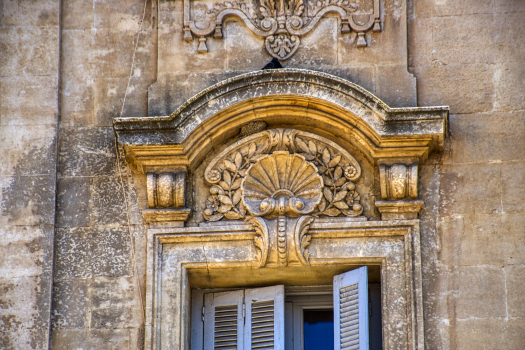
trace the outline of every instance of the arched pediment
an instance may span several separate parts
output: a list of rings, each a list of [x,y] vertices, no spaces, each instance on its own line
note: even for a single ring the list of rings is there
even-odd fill
[[[156,168],[179,166],[194,169],[210,151],[239,133],[240,127],[251,121],[263,121],[271,127],[281,127],[292,126],[297,129],[310,130],[344,140],[363,153],[371,163],[394,163],[400,160],[418,162],[425,159],[430,152],[442,150],[447,127],[448,107],[391,108],[369,92],[357,85],[329,74],[299,69],[283,69],[279,70],[258,71],[238,76],[221,82],[202,91],[187,101],[169,116],[134,118],[118,118],[113,122],[119,143],[124,147],[128,161],[134,170],[143,173]]]

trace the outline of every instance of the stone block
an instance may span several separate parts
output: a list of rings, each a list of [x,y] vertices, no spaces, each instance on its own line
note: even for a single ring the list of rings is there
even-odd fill
[[[504,268],[505,274],[505,283],[507,295],[507,303],[508,317],[518,317],[525,318],[525,294],[522,292],[525,288],[525,265],[514,265],[512,266],[507,266]]]
[[[53,225],[55,218],[55,179],[54,175],[49,175],[45,176],[22,176],[0,177],[1,202],[0,205],[0,222],[4,225],[13,225],[26,226],[48,224]]]
[[[495,12],[500,13],[504,13],[525,12],[525,3],[521,0],[495,0],[494,4]]]
[[[376,95],[376,85],[374,80],[375,74],[375,68],[373,67],[351,66],[353,67],[324,67],[323,72],[340,77],[358,85],[364,88],[370,92]]]
[[[53,245],[52,241],[54,228],[50,225],[43,225],[39,226],[6,226],[2,227],[0,237],[0,278],[13,279],[25,277],[41,277],[45,279],[49,279],[52,267]]]
[[[497,66],[495,73],[495,85],[496,93],[495,104],[494,106],[496,110],[511,111],[521,110],[525,109],[525,97],[523,93],[519,93],[525,88],[525,65],[523,65],[522,61],[511,61],[502,63]]]
[[[93,223],[99,225],[114,225],[116,224],[127,225],[127,208],[122,190],[121,180],[117,177],[109,176],[102,176],[94,179],[93,182],[92,192],[93,208]],[[129,195],[127,199],[129,202]]]
[[[525,162],[522,161],[518,162],[509,162],[501,169],[502,187],[503,185],[502,194],[502,200],[503,212],[508,213],[521,213],[525,212],[525,204],[524,200],[525,196],[525,188],[523,185],[525,182]]]
[[[228,70],[253,70],[260,69],[273,58],[268,54],[264,46],[264,38],[259,37],[252,33],[244,24],[241,20],[235,18],[225,22],[223,29],[223,38]],[[288,61],[282,63],[286,66]]]
[[[62,26],[63,30],[68,30],[77,29],[88,30],[93,29],[94,19],[94,13],[95,1],[73,0],[63,0],[62,3]]]
[[[0,127],[0,162],[2,165],[0,172],[0,176],[22,176],[51,175],[55,173],[56,151],[56,125],[50,125],[20,126],[14,125]]]
[[[0,61],[3,63],[0,66],[0,76],[32,75],[41,76],[57,76],[59,48],[58,45],[58,36],[59,32],[57,27],[4,27],[0,29]]]
[[[56,76],[13,76],[11,77],[0,77],[0,125],[3,127],[12,125],[23,126],[50,125],[56,125],[58,110],[58,80]]]
[[[91,328],[121,328],[140,327],[142,322],[140,296],[135,277],[130,277],[114,278],[100,277],[96,278],[90,286],[90,292],[92,300],[91,321]]]
[[[464,17],[465,15],[480,14],[492,13],[494,9],[494,0],[475,0],[477,1],[469,0],[434,0],[434,15],[439,17],[444,16],[460,16]]]
[[[433,18],[418,17],[412,18],[409,17],[408,28],[408,67],[423,66],[430,66],[432,61],[433,40],[432,35],[432,28]],[[413,5],[417,7],[420,2],[420,0]]]
[[[93,187],[93,179],[89,177],[67,177],[65,178],[59,179],[57,193],[57,209],[58,207],[57,224],[58,227],[80,227],[91,226],[92,207],[93,205],[91,195]]]
[[[53,303],[52,326],[53,333],[63,329],[80,328],[88,328],[86,323],[89,319],[90,301],[90,295],[88,289],[88,280],[82,279],[55,279],[53,287]]]
[[[522,248],[525,244],[525,238],[519,228],[525,224],[525,217],[521,214],[506,215],[498,214],[482,214],[484,215],[457,216],[441,219],[438,224],[442,248],[440,256],[441,262],[445,264],[474,266],[489,265],[499,266],[507,264],[525,264],[525,258],[522,253]]]
[[[503,318],[491,317],[493,318],[469,318],[455,321],[455,335],[453,339],[456,349],[467,350],[492,349],[519,349],[517,348],[509,348],[505,336],[505,322]]]
[[[91,278],[97,276],[119,277],[133,275],[133,270],[131,265],[130,248],[130,241],[129,234],[126,227],[105,227],[93,226],[95,227],[85,228],[58,229],[55,238],[55,270],[57,279]]]
[[[448,161],[455,163],[488,162],[513,161],[525,159],[525,112],[506,113],[502,112],[500,113],[490,113],[450,115],[449,119],[450,131],[450,143],[451,157]],[[510,164],[505,164],[502,168],[502,172],[508,166],[513,166]]]
[[[114,118],[121,116],[122,106],[126,92],[128,80],[127,78],[107,78],[101,77],[95,79],[94,90],[94,110],[93,112],[95,121],[94,122],[96,126],[101,126],[110,127]],[[124,116],[128,117],[129,113]]]
[[[62,56],[67,58],[67,60],[62,60],[61,67],[61,124],[64,126],[75,126],[79,125],[87,126],[93,124],[93,115],[94,99],[93,90],[96,74],[93,56],[95,51],[93,31],[83,30],[62,30]]]
[[[413,70],[417,78],[418,102],[418,106],[437,106],[446,105],[450,106],[450,114],[482,112],[492,109],[495,101],[494,84],[494,67],[491,65],[477,64],[466,65],[454,64],[446,65],[437,64],[436,66],[430,67],[418,67]]]
[[[504,62],[517,61],[522,62],[523,60],[525,49],[525,43],[521,40],[517,39],[525,32],[525,24],[523,20],[523,12],[518,12],[514,13],[504,12],[505,13],[493,15],[495,24],[494,30],[495,48],[495,56],[496,62]],[[525,4],[523,1],[519,1],[521,5],[522,11],[525,11]],[[505,3],[512,3],[513,1],[509,0]]]
[[[91,53],[96,76],[101,76],[117,78],[129,77],[131,69],[133,52],[135,45],[134,31],[129,31],[121,32],[102,29],[94,31],[94,43],[95,49]]]
[[[296,52],[289,60],[285,61],[283,65],[290,68],[321,69],[325,66],[333,66],[338,64],[338,38],[340,34],[340,19],[334,16],[332,17],[324,17],[318,23],[308,34],[300,38],[301,41],[300,46]],[[253,66],[246,69],[255,70]],[[264,55],[269,58],[268,54]],[[263,50],[266,51],[265,47]],[[261,42],[261,47],[263,47]]]
[[[60,138],[61,142],[60,149],[60,173],[64,176],[94,176],[111,175],[116,172],[116,158],[114,138],[115,136],[112,128],[105,127],[99,128],[62,128]]]
[[[501,164],[463,164],[461,165],[443,165],[440,169],[439,209],[441,214],[445,216],[451,215],[468,214],[484,214],[497,213],[502,211],[501,204]],[[483,191],[478,190],[483,187]]]
[[[129,1],[121,0],[111,1],[103,0],[101,1],[96,1],[93,12],[95,20],[94,25],[97,30],[117,30],[123,32],[129,31],[134,33],[139,31],[142,19],[145,3],[140,1]],[[151,13],[151,3],[147,4],[150,11]]]
[[[48,0],[35,2],[31,0],[5,0],[0,5],[0,11],[3,15],[0,18],[0,25],[5,27],[28,26],[36,26],[40,27],[49,26],[59,26],[59,2],[54,0]]]
[[[47,349],[48,341],[49,320],[50,316],[49,312],[50,304],[51,281],[48,275],[48,278],[36,277],[25,277],[10,279],[0,278],[0,347],[3,349]]]
[[[52,333],[51,346],[52,349],[63,350],[79,349],[86,350],[114,349],[130,349],[139,348],[139,344],[131,338],[134,333],[132,329],[124,329],[90,330],[75,330],[71,329],[65,330],[58,330]]]
[[[463,64],[493,64],[496,59],[497,45],[501,45],[495,34],[500,26],[500,22],[495,20],[492,13],[488,14],[464,15],[459,20],[457,16],[437,17],[432,20],[432,65]]]
[[[416,79],[412,74],[408,72],[406,65],[402,64],[403,65],[391,66],[379,66],[377,70],[376,89],[378,97],[391,107],[413,107],[417,106],[416,87]]]
[[[478,266],[464,266],[456,268],[454,279],[457,286],[457,297],[455,300],[455,317],[459,319],[497,317],[506,317],[506,309],[505,284],[503,271],[500,267]]]

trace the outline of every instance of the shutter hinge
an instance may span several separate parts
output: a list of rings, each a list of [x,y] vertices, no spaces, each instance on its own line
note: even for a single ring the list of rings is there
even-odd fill
[[[202,307],[202,321],[204,321],[205,309],[205,307]]]
[[[246,316],[246,304],[243,304],[243,308],[242,313],[244,319]]]

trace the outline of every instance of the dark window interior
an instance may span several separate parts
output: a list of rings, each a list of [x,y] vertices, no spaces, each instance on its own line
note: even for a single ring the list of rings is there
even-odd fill
[[[333,309],[314,310],[306,309],[303,310],[304,330],[304,349],[307,350],[334,349],[334,326]]]
[[[379,350],[383,349],[382,338],[382,331],[381,308],[381,289],[380,284],[369,284],[369,350]]]

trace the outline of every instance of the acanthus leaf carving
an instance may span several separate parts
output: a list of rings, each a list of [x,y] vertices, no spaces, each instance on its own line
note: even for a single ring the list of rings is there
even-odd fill
[[[269,247],[269,238],[268,229],[266,223],[263,219],[259,218],[249,217],[246,221],[251,224],[254,228],[256,232],[254,239],[254,244],[257,250],[257,254],[259,262],[259,267],[264,267],[268,259]]]
[[[302,265],[306,266],[310,265],[309,260],[309,252],[308,247],[311,241],[311,236],[307,234],[311,224],[312,224],[315,219],[309,216],[303,216],[297,221],[296,226],[294,232],[294,240],[296,253],[298,258]]]
[[[185,15],[184,30],[184,40],[192,40],[192,33],[199,38],[199,47],[198,52],[207,52],[206,37],[213,34],[213,38],[223,38],[222,29],[223,21],[226,16],[233,15],[241,19],[252,32],[264,38],[267,51],[272,56],[284,60],[289,58],[298,50],[300,43],[300,37],[309,33],[326,13],[338,13],[342,20],[341,33],[347,33],[354,30],[357,34],[356,46],[363,47],[368,46],[363,33],[370,30],[374,32],[381,31],[379,8],[379,0],[368,0],[369,4],[362,4],[364,9],[360,10],[358,5],[349,0],[262,0],[251,5],[241,1],[229,1],[217,2],[207,12],[208,20],[198,23],[191,19],[191,0],[184,0]]]

